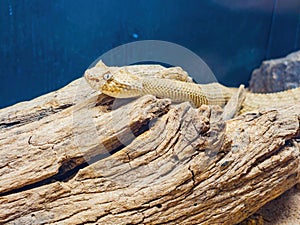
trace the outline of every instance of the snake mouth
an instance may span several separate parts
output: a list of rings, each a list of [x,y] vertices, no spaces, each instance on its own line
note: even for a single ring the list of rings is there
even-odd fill
[[[85,73],[84,77],[88,80],[92,82],[94,81],[98,83],[99,82],[101,81],[97,78],[93,77],[87,73]]]

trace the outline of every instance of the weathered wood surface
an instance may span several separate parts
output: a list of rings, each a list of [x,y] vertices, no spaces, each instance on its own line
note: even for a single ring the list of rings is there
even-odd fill
[[[281,109],[272,109],[257,113],[250,113],[224,122],[221,108],[204,106],[198,109],[192,108],[187,102],[173,106],[168,99],[157,99],[152,96],[145,96],[128,103],[116,101],[93,92],[79,79],[65,88],[37,99],[0,110],[0,181],[0,223],[17,224],[174,224],[234,224],[240,222],[262,206],[299,182],[300,176],[299,135],[300,105],[292,106]]]
[[[249,90],[253,92],[265,93],[269,93],[281,91],[292,88],[299,87],[300,85],[300,51],[297,51],[288,55],[285,57],[277,59],[273,59],[262,62],[261,66],[253,71],[249,85]],[[283,195],[261,208],[257,213],[263,217],[266,225],[272,225],[277,224],[281,225],[288,224],[300,224],[300,183],[296,187],[288,191]]]

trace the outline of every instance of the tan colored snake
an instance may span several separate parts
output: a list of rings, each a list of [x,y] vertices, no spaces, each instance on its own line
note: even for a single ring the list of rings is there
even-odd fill
[[[204,84],[198,84],[192,83],[186,72],[179,67],[169,68],[168,69],[158,66],[147,67],[150,72],[148,74],[147,70],[137,70],[136,68],[144,66],[112,67],[108,67],[101,60],[96,66],[86,71],[84,77],[92,88],[105,94],[117,98],[124,98],[135,97],[150,94],[160,98],[169,98],[176,102],[189,101],[193,106],[198,107],[203,104],[216,105],[224,106],[237,90],[237,88],[229,88],[218,83]],[[300,87],[290,90],[267,94],[260,94],[247,92],[244,100],[242,103],[242,112],[254,110],[263,107],[275,107],[300,103]]]

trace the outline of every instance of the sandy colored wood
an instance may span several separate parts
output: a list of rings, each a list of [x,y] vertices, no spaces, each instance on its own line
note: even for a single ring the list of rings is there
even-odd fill
[[[298,135],[299,137],[300,106],[293,106],[282,109],[272,109],[257,113],[247,114],[224,122],[221,108],[204,106],[196,110],[187,103],[171,106],[169,99],[157,99],[152,96],[145,96],[129,103],[117,101],[98,95],[87,88],[81,79],[74,83],[57,92],[1,110],[0,163],[0,223],[17,224],[184,224],[234,224],[240,222],[268,202],[292,187],[298,182],[300,169]]]

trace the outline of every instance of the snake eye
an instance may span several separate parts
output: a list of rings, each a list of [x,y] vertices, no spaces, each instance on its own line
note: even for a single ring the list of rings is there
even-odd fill
[[[111,73],[107,73],[103,75],[103,77],[106,81],[107,80],[111,79],[113,75]]]

